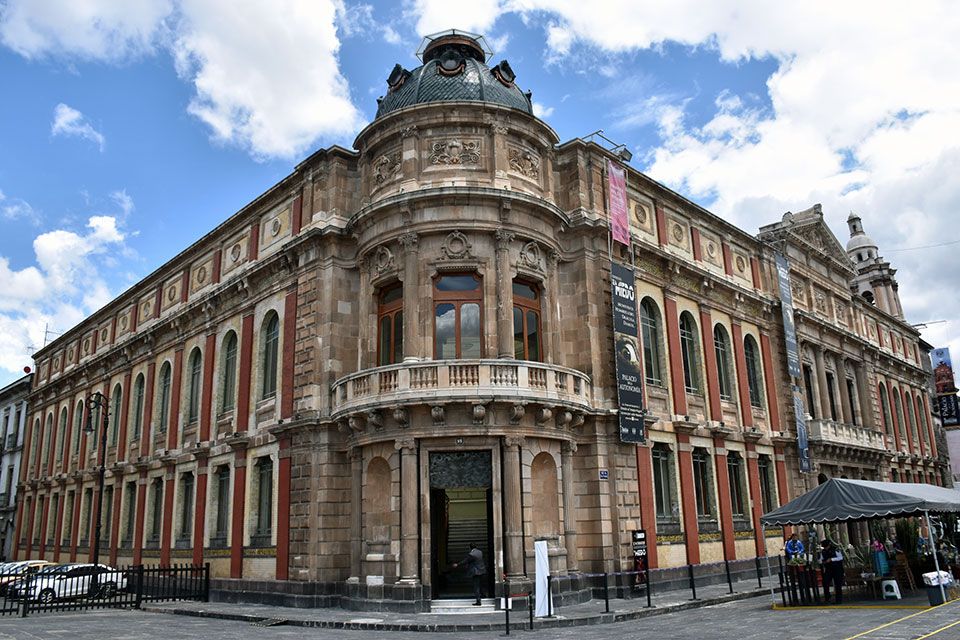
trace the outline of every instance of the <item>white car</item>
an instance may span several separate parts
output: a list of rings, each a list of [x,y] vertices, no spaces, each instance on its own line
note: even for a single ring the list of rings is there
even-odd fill
[[[20,580],[16,585],[11,587],[12,595],[18,598],[24,597],[45,604],[61,599],[83,596],[110,598],[120,590],[126,589],[127,584],[126,577],[123,572],[105,565],[81,564],[67,564],[44,568],[35,574],[28,580]],[[92,586],[96,577],[96,587]]]

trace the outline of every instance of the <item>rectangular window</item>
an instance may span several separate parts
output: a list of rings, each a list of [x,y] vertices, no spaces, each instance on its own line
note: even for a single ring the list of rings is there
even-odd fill
[[[403,286],[398,282],[381,289],[378,302],[378,334],[378,365],[382,366],[401,362],[403,358]]]
[[[540,296],[539,290],[523,281],[513,281],[513,325],[515,358],[519,360],[539,361],[541,357]]]
[[[806,412],[814,419],[816,419],[818,413],[815,402],[813,388],[812,371],[810,365],[804,364],[802,367],[806,404]]]
[[[271,542],[272,528],[273,468],[272,460],[268,457],[260,457],[255,465],[257,482],[257,502],[256,527],[251,541],[254,546],[269,546]]]
[[[735,517],[745,517],[744,499],[743,472],[742,460],[738,454],[732,452],[727,455],[727,466],[732,512]]]
[[[481,310],[482,290],[480,278],[474,274],[442,275],[434,281],[434,327],[435,341],[434,350],[436,359],[472,359],[482,357],[482,333]]]
[[[152,546],[157,546],[160,539],[163,508],[163,498],[164,490],[162,478],[156,478],[151,485],[151,514],[150,533],[148,543]]]
[[[712,505],[712,498],[710,464],[710,456],[704,449],[695,449],[693,453],[693,464],[695,491],[696,505],[698,517],[703,518],[711,518],[713,514]]]
[[[128,546],[132,543],[135,531],[137,492],[137,484],[134,480],[126,483],[124,491],[125,495],[125,515],[123,537],[123,546]]]
[[[64,516],[62,524],[61,539],[63,545],[68,545],[71,541],[71,536],[74,510],[75,508],[75,493],[71,490],[67,495],[64,511]]]
[[[100,525],[101,533],[100,538],[101,544],[109,542],[112,522],[113,504],[114,489],[111,485],[104,489],[103,499],[103,503],[101,511]]]
[[[194,504],[194,478],[192,473],[188,472],[181,475],[180,481],[181,485],[181,497],[180,528],[178,538],[178,545],[189,545],[193,528]]]
[[[773,498],[774,491],[773,478],[771,467],[771,462],[769,456],[763,455],[758,456],[758,465],[762,505],[764,513],[768,513],[776,507]]]
[[[92,508],[93,492],[92,488],[86,488],[83,493],[81,527],[78,533],[79,543],[81,546],[85,546],[89,539],[92,514]]]
[[[50,521],[55,523],[59,508],[60,502],[60,495],[55,493],[52,497],[51,502]],[[55,540],[56,534],[54,526],[49,526],[48,529],[49,533],[48,538],[48,544],[53,544]]]
[[[230,470],[228,466],[224,465],[218,468],[217,475],[217,488],[216,497],[217,501],[216,510],[216,519],[213,539],[211,541],[211,546],[226,546],[226,542],[228,533],[230,506]]]
[[[854,426],[859,424],[857,417],[857,410],[858,404],[856,400],[854,381],[850,379],[846,379],[846,390],[850,408],[851,408],[851,422]]]
[[[673,465],[671,452],[666,446],[655,445],[652,452],[656,514],[658,520],[674,520],[677,516],[673,494]]]
[[[837,409],[834,390],[835,386],[835,381],[833,373],[828,371],[826,375],[827,392],[831,418],[835,422],[837,419]]]

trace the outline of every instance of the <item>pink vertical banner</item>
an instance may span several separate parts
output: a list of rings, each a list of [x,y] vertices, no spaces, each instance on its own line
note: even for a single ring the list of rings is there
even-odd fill
[[[628,212],[625,171],[616,163],[607,159],[608,196],[611,232],[614,240],[629,247],[630,241],[628,222]]]

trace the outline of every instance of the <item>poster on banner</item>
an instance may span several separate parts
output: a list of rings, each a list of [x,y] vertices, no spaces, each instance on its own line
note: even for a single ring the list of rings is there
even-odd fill
[[[931,361],[934,374],[936,394],[952,394],[957,392],[954,373],[952,366],[951,357],[949,348],[936,348],[931,353]]]
[[[792,304],[792,295],[789,268],[789,263],[784,255],[776,252],[775,259],[778,281],[778,287],[781,304],[782,320],[784,331],[785,350],[787,358],[788,374],[792,377],[801,377],[800,359],[794,317],[794,312]]]
[[[810,473],[812,469],[806,423],[806,411],[799,387],[795,386],[793,396],[796,421],[795,426],[797,434],[797,446],[799,465],[799,470],[804,473]]]
[[[642,377],[641,351],[638,334],[638,329],[634,270],[629,267],[611,262],[611,278],[615,356],[615,371],[617,387],[619,431],[621,442],[636,443],[645,442],[645,434]]]
[[[626,188],[626,175],[625,170],[612,160],[608,159],[607,164],[608,197],[611,233],[614,240],[628,247],[630,242],[628,215],[628,206]]]
[[[948,395],[941,395],[936,398],[936,404],[942,423],[944,427],[960,425],[960,404],[955,393]]]

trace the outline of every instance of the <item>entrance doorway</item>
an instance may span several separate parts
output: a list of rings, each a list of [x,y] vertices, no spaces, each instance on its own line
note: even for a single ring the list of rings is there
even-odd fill
[[[467,598],[473,596],[472,581],[462,567],[453,568],[453,564],[462,560],[470,550],[470,545],[476,543],[482,552],[487,569],[484,584],[484,594],[490,596],[493,592],[493,537],[491,451],[459,451],[455,452],[431,452],[429,461],[431,532],[431,582],[433,598]]]

